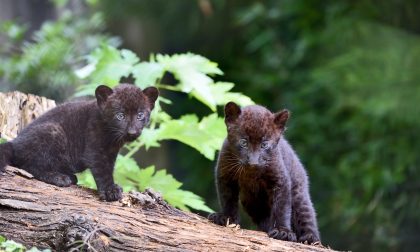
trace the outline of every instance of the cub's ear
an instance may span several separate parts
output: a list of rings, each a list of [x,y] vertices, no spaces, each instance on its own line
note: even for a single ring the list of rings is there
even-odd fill
[[[108,96],[112,94],[113,92],[113,91],[110,87],[103,85],[101,85],[97,87],[95,91],[95,94],[97,101],[99,107],[102,107],[106,100],[107,100]]]
[[[241,113],[241,109],[236,103],[232,102],[228,102],[225,106],[224,110],[225,114],[225,123],[228,124],[234,123]]]
[[[143,90],[144,96],[145,94],[148,99],[148,100],[150,107],[151,111],[154,107],[155,101],[157,100],[159,93],[158,89],[154,87],[147,87],[147,88]]]
[[[283,130],[284,130],[285,126],[285,125],[287,121],[290,116],[290,112],[286,109],[283,110],[279,112],[274,114],[274,122],[278,129]]]

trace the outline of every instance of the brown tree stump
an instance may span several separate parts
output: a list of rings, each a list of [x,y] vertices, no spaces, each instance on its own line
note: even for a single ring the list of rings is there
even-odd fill
[[[19,132],[27,125],[43,113],[52,108],[56,106],[55,101],[47,99],[47,98],[19,92],[15,91],[15,92],[4,93],[0,93],[0,137],[5,139],[10,140],[16,137]]]

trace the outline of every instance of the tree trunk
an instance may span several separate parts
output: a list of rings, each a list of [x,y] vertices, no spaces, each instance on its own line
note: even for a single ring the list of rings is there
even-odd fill
[[[47,99],[47,98],[19,92],[15,91],[15,92],[4,93],[0,93],[0,137],[7,140],[11,140],[16,137],[19,132],[27,125],[43,113],[52,108],[56,106],[55,101]]]
[[[33,179],[31,175],[19,169],[7,167],[6,172],[0,176],[0,233],[8,238],[29,246],[35,246],[39,248],[50,248],[57,251],[64,251],[84,249],[92,251],[255,251],[332,251],[320,246],[312,246],[275,240],[267,237],[266,233],[229,227],[222,227],[211,223],[206,219],[195,214],[183,212],[171,207],[158,195],[149,190],[144,193],[133,192],[125,195],[121,201],[112,203],[99,201],[95,191],[77,186],[62,188],[47,184]]]

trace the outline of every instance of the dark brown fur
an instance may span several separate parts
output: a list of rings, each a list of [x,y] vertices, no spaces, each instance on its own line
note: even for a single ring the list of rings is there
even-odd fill
[[[209,219],[220,225],[225,225],[229,219],[229,223],[239,223],[238,212],[238,201],[240,201],[245,210],[256,224],[260,230],[267,232],[269,236],[278,239],[313,243],[320,240],[315,213],[310,197],[306,172],[294,151],[282,135],[290,113],[286,110],[274,114],[263,107],[256,105],[246,107],[242,109],[231,101],[225,108],[225,120],[228,131],[228,136],[224,143],[220,152],[216,169],[216,182],[219,199],[222,207],[222,213],[210,214]]]
[[[141,133],[142,129],[148,124],[150,114],[158,95],[158,90],[152,86],[142,91],[133,85],[121,84],[114,89],[104,86],[99,86],[95,92],[96,100],[69,103],[61,105],[49,111],[28,125],[13,141],[0,145],[0,171],[8,164],[14,165],[31,173],[36,178],[42,181],[59,186],[69,186],[78,182],[74,174],[90,168],[96,182],[100,198],[109,201],[119,200],[122,195],[122,189],[113,182],[113,172],[115,160],[120,149],[125,143],[135,140]]]

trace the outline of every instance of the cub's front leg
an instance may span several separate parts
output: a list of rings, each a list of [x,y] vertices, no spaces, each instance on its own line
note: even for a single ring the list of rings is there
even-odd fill
[[[290,188],[290,183],[284,181],[279,185],[274,187],[271,192],[272,196],[272,201],[270,215],[267,219],[260,224],[260,228],[268,233],[269,237],[282,240],[291,241],[296,242],[296,236],[291,227],[292,201],[291,193]]]
[[[294,229],[298,237],[299,242],[312,244],[320,241],[320,235],[318,229],[315,211],[312,203],[310,197],[307,185],[301,185],[299,186],[295,186],[294,190],[293,211],[293,223]]]
[[[219,201],[222,208],[222,212],[210,214],[208,217],[209,220],[216,224],[224,226],[228,223],[239,224],[238,208],[239,192],[237,181],[231,180],[229,176],[224,175],[220,170],[216,170],[216,183]]]
[[[114,182],[113,178],[113,174],[114,166],[117,154],[111,155],[106,155],[94,154],[90,159],[88,166],[91,170],[96,183],[99,196],[101,200],[112,201],[119,201],[122,197],[122,188],[116,184]]]

